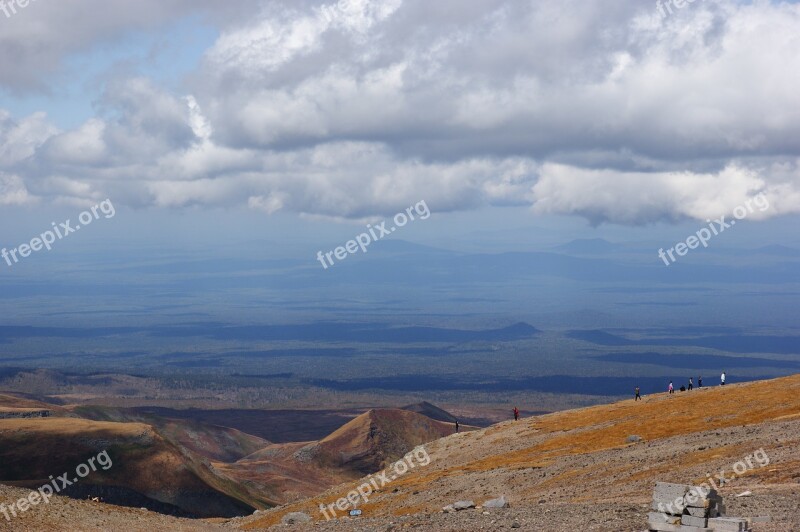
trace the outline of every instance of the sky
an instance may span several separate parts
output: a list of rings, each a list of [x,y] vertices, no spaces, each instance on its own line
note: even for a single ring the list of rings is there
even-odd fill
[[[390,216],[423,199],[447,223],[419,236],[443,243],[451,229],[466,247],[471,233],[534,226],[562,236],[677,237],[762,195],[770,208],[751,212],[748,220],[763,224],[749,231],[754,243],[796,226],[800,203],[800,3],[783,1],[698,0],[681,6],[637,0],[594,1],[406,0],[276,1],[160,0],[34,0],[24,8],[7,0],[0,7],[0,220],[4,246],[32,237],[51,223],[108,198],[129,221],[120,221],[130,239],[193,233],[201,240],[220,242],[228,231],[243,240],[257,234],[276,239],[302,233],[334,245],[355,226]]]

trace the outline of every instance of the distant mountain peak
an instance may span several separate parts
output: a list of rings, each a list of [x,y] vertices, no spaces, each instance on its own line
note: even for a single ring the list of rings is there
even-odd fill
[[[402,407],[402,410],[404,410],[418,413],[435,420],[449,423],[453,423],[457,420],[454,416],[445,410],[432,404],[432,403],[424,401]]]
[[[532,335],[540,333],[542,331],[535,327],[525,322],[518,322],[502,329],[502,331],[516,333],[522,335]]]
[[[343,467],[366,474],[379,470],[389,462],[397,459],[417,446],[451,434],[453,430],[449,424],[411,410],[388,408],[373,408],[358,416],[315,444],[315,454],[320,464],[336,467]]]

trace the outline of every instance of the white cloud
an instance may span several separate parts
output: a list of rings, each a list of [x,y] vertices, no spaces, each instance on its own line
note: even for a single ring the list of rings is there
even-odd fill
[[[761,191],[773,204],[763,217],[799,211],[800,110],[795,92],[800,83],[800,56],[796,52],[796,37],[800,32],[800,5],[784,3],[695,2],[662,22],[652,6],[629,0],[610,4],[598,1],[526,2],[398,1],[343,0],[337,3],[312,1],[261,3],[245,17],[223,17],[220,34],[182,94],[141,76],[109,82],[95,117],[74,130],[60,132],[38,113],[16,123],[0,114],[0,166],[22,181],[13,185],[47,199],[117,194],[114,201],[174,208],[196,205],[243,206],[271,213],[281,210],[309,215],[358,219],[395,212],[398,207],[424,199],[439,210],[471,209],[483,205],[533,205],[534,212],[582,215],[592,221],[629,224],[718,216]],[[62,31],[72,46],[98,45],[108,36],[92,24],[84,24],[95,40],[87,41],[49,22],[46,35],[33,40],[45,48]],[[159,10],[160,22],[174,17],[189,5],[173,0]],[[31,66],[7,79],[41,79],[58,55],[36,72]],[[118,27],[132,29],[148,23],[136,17],[129,25],[108,14]],[[26,47],[19,35],[1,39]]]
[[[76,54],[105,47],[109,44],[138,32],[163,29],[166,25],[190,14],[207,16],[213,13],[214,20],[222,22],[248,15],[257,4],[257,0],[241,0],[237,2],[221,2],[217,0],[140,0],[133,2],[126,0],[60,0],[32,2],[11,19],[1,18],[0,47],[5,52],[0,55],[0,86],[16,92],[39,91],[47,92],[49,76],[70,78],[72,73],[66,70],[65,61]]]
[[[22,179],[18,176],[7,174],[0,171],[0,205],[18,205],[32,203],[35,199],[28,192]]]
[[[99,119],[91,119],[77,129],[53,136],[49,141],[46,150],[48,158],[58,161],[63,164],[78,165],[82,164],[93,165],[103,161],[106,156],[106,144],[104,138],[106,130],[106,125],[104,121]]]
[[[659,221],[686,218],[701,219],[730,215],[733,209],[760,194],[764,194],[770,201],[771,211],[758,211],[750,218],[754,220],[762,219],[779,214],[800,213],[800,203],[795,192],[793,197],[783,197],[786,191],[800,184],[800,160],[793,168],[793,182],[770,184],[757,171],[736,165],[729,166],[715,173],[671,172],[623,172],[612,170],[591,170],[550,163],[543,166],[540,177],[533,190],[535,200],[534,211],[543,214],[578,214],[596,223],[607,221],[623,224],[644,224]]]
[[[270,193],[268,196],[251,196],[248,200],[248,206],[253,209],[264,211],[268,214],[272,214],[282,209],[284,205],[285,195],[281,194]]]
[[[0,109],[0,168],[7,168],[18,163],[34,155],[35,151],[49,138],[58,132],[57,128],[48,122],[45,113],[35,113],[17,122],[12,120],[8,112]]]

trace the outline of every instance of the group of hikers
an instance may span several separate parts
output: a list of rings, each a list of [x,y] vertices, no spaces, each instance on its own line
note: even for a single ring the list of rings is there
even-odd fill
[[[682,385],[680,388],[680,391],[687,391],[687,388],[690,392],[694,387],[693,377],[688,378],[688,388]],[[641,400],[640,387],[636,385],[635,390],[635,401]],[[672,381],[669,381],[667,390],[669,394],[674,394],[674,386]],[[726,373],[723,371],[720,378],[721,380],[720,386],[724,386],[726,381]],[[702,376],[698,376],[698,388],[702,388],[703,384],[703,380]]]
[[[514,421],[519,421],[520,412],[516,405],[513,410]],[[640,387],[636,385],[635,390],[635,401],[641,400]],[[694,387],[693,377],[688,378],[688,390],[692,390]],[[668,387],[668,393],[673,395],[674,391],[673,382],[670,380]],[[721,375],[721,385],[725,386],[726,376],[724,370]],[[697,382],[697,387],[702,388],[703,384],[703,380],[702,376],[699,376]],[[459,432],[459,424],[456,420],[455,425],[456,432]],[[686,391],[687,387],[685,386],[681,386],[680,391]]]

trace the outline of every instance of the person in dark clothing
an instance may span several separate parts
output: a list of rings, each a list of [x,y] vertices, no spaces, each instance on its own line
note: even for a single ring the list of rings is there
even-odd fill
[[[698,379],[698,388],[702,388],[702,376],[699,376]]]
[[[455,424],[455,432],[458,433],[459,433],[459,423],[456,419]]]
[[[517,421],[519,418],[519,410],[515,405],[513,412],[515,421]]]
[[[680,388],[681,393],[682,392],[686,391],[686,387],[682,385]]]
[[[693,388],[693,380],[690,376],[688,386],[688,390],[690,390],[690,392]]]
[[[640,388],[641,387],[637,386],[635,388],[635,401],[640,400],[641,400],[640,392]]]

